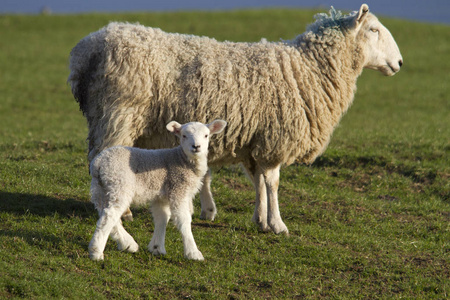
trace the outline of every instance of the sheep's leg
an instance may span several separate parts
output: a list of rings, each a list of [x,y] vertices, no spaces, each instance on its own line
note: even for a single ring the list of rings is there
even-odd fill
[[[259,225],[260,229],[265,232],[270,231],[267,221],[268,220],[267,213],[267,196],[266,187],[263,174],[258,167],[253,178],[256,194],[255,209],[252,221],[258,225]]]
[[[268,204],[268,223],[273,232],[277,234],[284,233],[288,234],[288,230],[286,226],[282,220],[279,209],[278,198],[278,189],[279,183],[280,165],[272,169],[268,169],[264,171],[264,179],[267,192]]]
[[[122,219],[126,221],[133,221],[133,216],[131,211],[130,208],[127,208],[125,212],[122,216]]]
[[[110,235],[112,239],[116,241],[118,246],[119,251],[126,251],[132,253],[134,253],[138,251],[139,247],[138,245],[130,234],[126,231],[122,225],[122,221],[119,219],[118,223],[112,228],[111,233]]]
[[[245,165],[244,170],[247,176],[252,182],[254,186],[256,193],[255,209],[253,214],[252,221],[259,226],[261,230],[265,232],[270,231],[270,229],[267,223],[268,218],[267,217],[267,196],[266,187],[263,175],[260,169],[253,166],[249,166]]]
[[[154,223],[155,227],[153,236],[148,246],[148,250],[154,255],[166,255],[165,244],[165,236],[167,224],[170,218],[171,214],[169,205],[160,201],[156,201],[152,203],[151,209]]]
[[[200,191],[201,213],[200,218],[213,221],[217,213],[217,211],[215,203],[212,195],[210,186],[211,184],[211,170],[209,169],[203,179],[203,183],[202,187]]]
[[[198,249],[192,234],[191,225],[191,215],[189,211],[189,203],[190,199],[188,200],[184,199],[180,204],[175,201],[171,201],[171,210],[173,215],[173,219],[175,224],[180,232],[182,236],[183,243],[184,249],[184,255],[187,259],[198,260],[204,260],[202,253]]]
[[[272,231],[277,234],[284,232],[288,234],[288,230],[281,218],[278,205],[278,193],[279,175],[280,165],[272,169],[265,169],[258,166],[250,165],[245,165],[244,168],[246,174],[253,183],[255,188],[256,194],[255,211],[252,220],[254,222],[258,225],[262,231]]]
[[[103,252],[107,241],[110,234],[112,230],[120,221],[120,217],[127,206],[129,202],[127,202],[124,206],[118,205],[112,205],[110,201],[108,206],[100,212],[100,217],[97,223],[97,226],[89,245],[89,255],[92,260],[103,260],[104,257]]]

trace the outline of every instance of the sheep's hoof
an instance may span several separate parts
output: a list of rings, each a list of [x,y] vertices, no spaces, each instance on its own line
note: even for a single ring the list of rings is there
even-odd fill
[[[200,215],[200,219],[212,221],[214,220],[217,212],[216,209],[210,208],[211,209],[202,210]]]
[[[122,220],[131,222],[132,220],[133,222],[133,216],[131,212],[132,211],[129,211],[125,213],[122,216]]]
[[[271,224],[270,223],[270,227],[275,234],[283,234],[289,235],[289,233],[288,229],[285,224],[281,221],[282,222]]]
[[[148,249],[153,255],[158,256],[162,255],[166,255],[166,251],[164,247],[161,247],[157,245],[150,245],[149,244]]]
[[[89,253],[89,258],[94,261],[99,261],[104,260],[104,256],[103,253],[93,252],[91,253]]]
[[[252,223],[253,221],[259,228],[262,232],[270,232],[271,230],[271,229],[267,224],[266,222],[263,222],[257,218],[253,217],[252,219]]]
[[[164,251],[157,249],[158,250],[153,250],[152,253],[154,256],[162,256],[166,255],[166,251]]]
[[[185,253],[185,258],[192,260],[204,261],[204,258],[202,254],[202,253],[198,250],[196,251]]]

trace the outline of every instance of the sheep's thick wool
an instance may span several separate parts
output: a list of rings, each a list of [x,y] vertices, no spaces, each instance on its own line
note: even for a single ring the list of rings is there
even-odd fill
[[[211,164],[226,164],[251,159],[272,165],[293,163],[296,159],[305,163],[311,163],[326,147],[335,126],[352,102],[356,86],[356,79],[362,70],[361,59],[357,44],[345,37],[346,31],[331,27],[325,29],[316,25],[292,41],[271,43],[264,41],[257,43],[218,42],[214,39],[190,35],[167,33],[159,29],[132,24],[111,23],[104,28],[87,36],[72,50],[69,82],[89,124],[89,142],[90,158],[106,147],[117,144],[153,148],[173,146],[176,140],[167,137],[163,124],[169,120],[175,119],[184,122],[194,119],[204,122],[217,118],[227,119],[229,125],[223,138],[212,142],[209,159]]]

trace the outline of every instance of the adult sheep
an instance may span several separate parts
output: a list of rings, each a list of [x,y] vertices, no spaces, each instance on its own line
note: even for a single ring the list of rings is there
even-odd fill
[[[306,32],[289,41],[246,43],[220,42],[210,38],[190,35],[166,33],[159,29],[130,24],[112,23],[82,39],[71,52],[69,81],[73,93],[89,124],[89,161],[105,148],[115,145],[134,146],[144,148],[161,148],[174,146],[177,142],[165,134],[164,124],[171,120],[186,122],[194,119],[204,123],[218,118],[227,120],[228,125],[222,137],[213,141],[210,146],[209,166],[241,163],[254,185],[256,192],[256,204],[253,219],[263,231],[273,230],[276,234],[288,231],[280,216],[277,193],[280,167],[298,161],[309,164],[324,151],[336,126],[353,101],[357,79],[364,68],[376,69],[389,77],[398,72],[402,64],[402,57],[392,35],[369,10],[364,3],[358,11],[344,17],[332,8],[329,15],[318,14],[314,23],[308,26]],[[213,219],[217,212],[210,190],[210,176],[208,172],[200,194],[203,218]]]

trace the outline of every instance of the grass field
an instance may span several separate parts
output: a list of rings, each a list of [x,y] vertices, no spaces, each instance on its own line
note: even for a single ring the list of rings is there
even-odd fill
[[[247,41],[289,39],[304,31],[317,11],[285,10],[257,10],[251,11],[120,14],[96,14],[57,16],[0,16],[0,298],[177,298],[255,298],[442,299],[450,296],[450,27],[380,18],[394,35],[404,58],[403,70],[394,77],[387,78],[367,69],[360,78],[355,102],[335,132],[328,150],[311,166],[293,165],[283,169],[279,194],[281,214],[290,231],[289,236],[260,233],[251,221],[255,198],[253,189],[238,167],[222,168],[216,172],[212,186],[219,212],[214,222],[200,221],[198,200],[193,220],[193,233],[199,248],[205,257],[204,263],[184,260],[180,233],[171,225],[167,228],[166,257],[154,257],[145,249],[150,240],[153,227],[151,217],[145,208],[134,209],[135,220],[124,224],[142,248],[137,254],[120,253],[111,241],[107,245],[104,262],[93,262],[88,259],[87,247],[95,227],[97,214],[89,200],[89,177],[86,156],[86,123],[66,83],[69,51],[82,37],[114,20],[137,22],[169,31],[211,36],[219,40]]]

